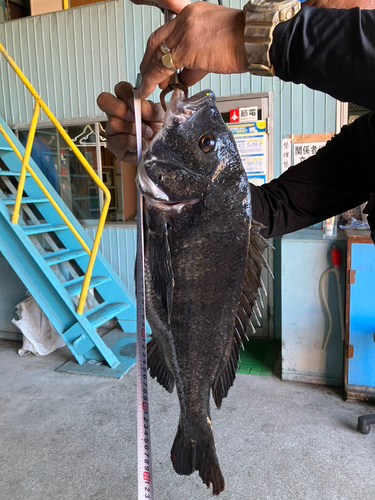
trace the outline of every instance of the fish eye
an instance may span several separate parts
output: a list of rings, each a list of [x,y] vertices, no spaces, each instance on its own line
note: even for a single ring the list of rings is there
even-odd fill
[[[201,150],[205,153],[207,153],[213,150],[215,146],[215,140],[212,134],[203,134],[199,139],[199,146]]]

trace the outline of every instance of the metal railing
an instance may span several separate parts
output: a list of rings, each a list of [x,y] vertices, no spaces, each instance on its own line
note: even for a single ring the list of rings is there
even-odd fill
[[[0,51],[7,61],[35,99],[35,105],[29,132],[25,148],[25,152],[23,157],[14,143],[0,124],[0,131],[14,152],[22,163],[21,172],[12,218],[12,223],[17,224],[18,222],[23,190],[27,171],[31,175],[44,194],[90,257],[87,269],[84,278],[76,312],[81,315],[84,309],[95,260],[106,219],[111,198],[110,192],[82,154],[53,114],[52,113],[22,72],[6,51],[2,44],[0,44]],[[95,238],[91,250],[66,216],[42,182],[29,164],[30,155],[34,139],[40,109],[43,110],[91,177],[104,194],[104,200],[102,212],[100,216]]]

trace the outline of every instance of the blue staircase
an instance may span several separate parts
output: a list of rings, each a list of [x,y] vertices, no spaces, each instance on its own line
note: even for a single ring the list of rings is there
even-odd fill
[[[136,349],[136,311],[134,298],[111,267],[99,252],[94,265],[86,307],[82,315],[77,314],[76,305],[89,259],[89,256],[55,210],[31,176],[27,174],[18,224],[13,224],[11,220],[21,163],[0,132],[0,250],[14,270],[68,346],[77,361],[69,362],[58,370],[120,377],[135,363]],[[48,189],[52,196],[89,248],[92,248],[92,242],[84,230],[32,159],[28,163]],[[117,319],[119,327],[102,338],[96,330],[113,318]],[[1,117],[0,123],[23,156],[24,148]]]

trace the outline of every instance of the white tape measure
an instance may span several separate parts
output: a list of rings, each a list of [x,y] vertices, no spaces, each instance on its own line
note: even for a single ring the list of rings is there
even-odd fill
[[[138,500],[153,500],[152,471],[150,427],[150,417],[148,399],[147,366],[147,356],[146,333],[144,278],[144,246],[143,223],[143,201],[142,196],[138,190],[137,195],[137,261],[136,284],[137,288],[136,292],[137,340],[137,358],[136,362],[137,378],[137,440],[138,462]],[[142,155],[142,131],[141,108],[141,101],[135,97],[135,89],[134,92],[134,110],[136,130],[137,148],[137,166],[139,167]],[[137,76],[137,88],[140,82],[140,75]]]

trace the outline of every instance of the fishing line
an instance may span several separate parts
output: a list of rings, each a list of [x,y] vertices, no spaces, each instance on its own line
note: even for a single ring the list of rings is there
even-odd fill
[[[138,464],[138,500],[153,500],[153,494],[152,471],[151,448],[150,425],[150,418],[148,398],[147,365],[146,327],[145,308],[144,277],[144,244],[143,221],[143,198],[139,190],[137,190],[137,250],[136,273],[136,307],[137,329],[137,357],[136,361],[137,381],[137,442]],[[138,169],[142,158],[142,130],[141,107],[141,100],[135,97],[135,92],[140,83],[141,75],[138,73],[136,86],[133,90],[137,148],[137,167]]]

